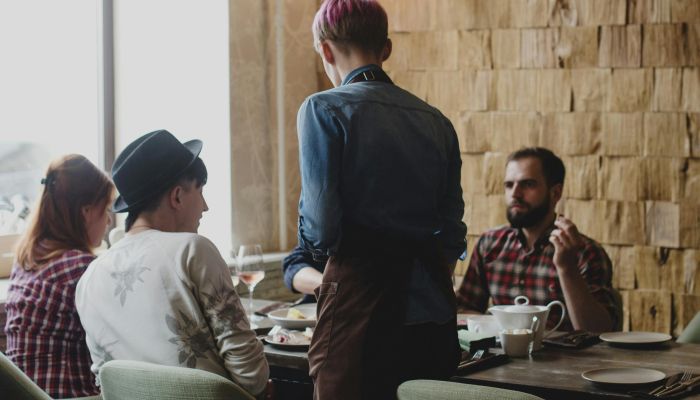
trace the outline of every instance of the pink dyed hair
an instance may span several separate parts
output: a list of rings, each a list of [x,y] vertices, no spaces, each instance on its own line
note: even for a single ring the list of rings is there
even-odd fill
[[[371,52],[378,55],[382,52],[388,37],[388,24],[386,12],[376,0],[325,0],[321,5],[314,18],[312,28],[315,45],[324,40],[329,40],[339,45],[345,52],[350,47],[356,47],[361,50]]]

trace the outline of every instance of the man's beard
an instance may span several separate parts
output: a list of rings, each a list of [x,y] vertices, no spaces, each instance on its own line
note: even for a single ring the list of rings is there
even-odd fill
[[[506,210],[506,216],[512,227],[517,228],[529,228],[541,222],[547,215],[550,209],[550,200],[547,196],[544,201],[539,205],[531,208],[527,211],[518,213],[512,213],[509,205]],[[529,207],[528,203],[518,202],[515,204],[522,204]]]

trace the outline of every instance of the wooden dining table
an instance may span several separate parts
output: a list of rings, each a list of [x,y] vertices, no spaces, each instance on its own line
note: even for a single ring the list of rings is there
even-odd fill
[[[604,342],[600,342],[589,347],[580,349],[570,349],[547,347],[533,353],[528,357],[519,358],[511,357],[506,363],[479,371],[453,376],[452,381],[517,390],[533,394],[546,399],[628,399],[635,398],[627,392],[634,390],[649,390],[656,385],[638,386],[602,386],[589,382],[581,376],[583,372],[595,369],[621,367],[632,367],[654,369],[670,375],[687,371],[700,372],[700,345],[669,342],[657,346],[632,348],[618,347]],[[310,384],[308,377],[308,359],[305,351],[288,351],[265,344],[265,354],[272,371],[273,376],[278,375],[284,380],[296,380],[301,384]],[[684,397],[684,399],[700,399],[700,390]],[[262,330],[272,326],[272,322],[268,320],[259,323]],[[500,348],[489,349],[494,353],[503,353]]]

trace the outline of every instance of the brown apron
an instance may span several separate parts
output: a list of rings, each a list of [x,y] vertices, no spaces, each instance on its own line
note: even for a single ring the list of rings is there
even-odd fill
[[[404,325],[407,288],[412,263],[417,259],[426,265],[453,307],[455,301],[449,270],[436,240],[431,238],[423,241],[409,240],[381,234],[357,227],[347,228],[343,232],[343,239],[337,255],[329,259],[323,277],[323,284],[316,290],[318,319],[309,351],[310,374],[314,381],[314,398],[318,400],[369,399],[393,399],[399,384],[405,380],[421,378],[430,379],[446,379],[453,375],[460,356],[455,319],[444,325],[432,324]]]

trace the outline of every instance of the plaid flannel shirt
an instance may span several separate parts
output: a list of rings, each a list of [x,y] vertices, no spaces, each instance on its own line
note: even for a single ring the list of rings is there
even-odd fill
[[[556,269],[553,263],[554,247],[548,240],[554,226],[550,227],[537,241],[532,250],[528,251],[525,238],[519,229],[505,226],[485,232],[480,238],[473,251],[468,268],[457,294],[458,310],[470,309],[485,313],[491,298],[493,305],[506,305],[513,304],[516,296],[523,295],[529,298],[530,304],[545,305],[555,299],[565,303],[564,297]],[[584,248],[580,251],[578,268],[594,298],[607,309],[614,323],[620,319],[612,292],[611,277],[612,272],[611,263],[603,248],[591,239],[582,235],[585,242]],[[555,307],[549,317],[548,327],[552,327],[560,318],[559,308]],[[572,325],[568,315],[558,330],[572,330]]]
[[[6,306],[7,318],[5,329],[7,337],[7,357],[27,374],[34,382],[54,398],[72,398],[100,394],[95,382],[95,377],[90,370],[91,358],[85,340],[85,334],[75,307],[74,297],[77,283],[90,262],[95,258],[92,254],[76,250],[69,250],[39,271],[26,271],[15,263],[11,276]]]

